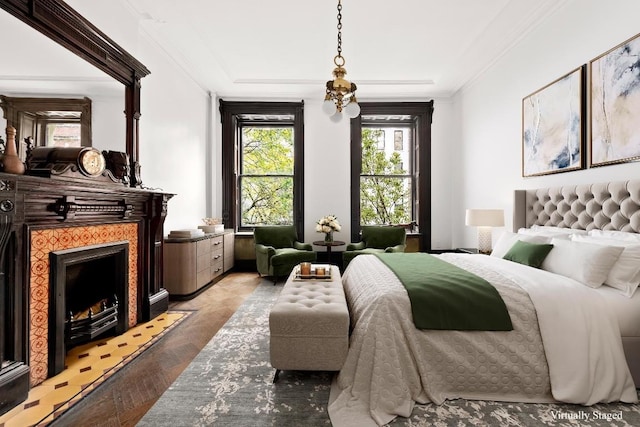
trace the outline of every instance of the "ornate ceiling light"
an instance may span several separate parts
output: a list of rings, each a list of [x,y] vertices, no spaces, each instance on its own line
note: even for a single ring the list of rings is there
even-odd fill
[[[343,111],[348,118],[356,118],[360,113],[360,108],[356,99],[355,92],[357,88],[356,84],[348,81],[344,77],[347,73],[344,67],[345,60],[342,54],[342,44],[341,35],[342,25],[341,21],[342,17],[341,11],[342,9],[341,0],[338,0],[337,29],[337,54],[334,58],[334,63],[337,67],[333,70],[334,80],[327,81],[326,86],[326,96],[321,109],[335,121],[341,120]]]

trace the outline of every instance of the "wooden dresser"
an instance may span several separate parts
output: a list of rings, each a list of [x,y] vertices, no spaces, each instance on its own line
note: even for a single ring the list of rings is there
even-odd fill
[[[180,298],[194,297],[199,290],[220,278],[222,274],[234,267],[234,230],[226,230],[222,233],[216,234],[207,234],[203,237],[191,238],[165,238],[164,253],[164,285],[170,296]]]

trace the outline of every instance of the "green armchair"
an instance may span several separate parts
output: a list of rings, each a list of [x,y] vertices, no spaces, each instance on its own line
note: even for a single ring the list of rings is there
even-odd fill
[[[346,249],[343,253],[343,268],[346,269],[350,261],[358,255],[388,252],[404,252],[406,240],[406,231],[404,227],[398,226],[361,226],[361,241],[357,243],[349,243]]]
[[[261,276],[269,276],[273,278],[275,282],[279,276],[286,276],[290,274],[294,266],[302,262],[312,262],[316,261],[316,254],[312,249],[312,244],[302,243],[297,241],[297,234],[294,226],[263,226],[254,228],[254,235],[256,255],[256,260],[258,272]]]

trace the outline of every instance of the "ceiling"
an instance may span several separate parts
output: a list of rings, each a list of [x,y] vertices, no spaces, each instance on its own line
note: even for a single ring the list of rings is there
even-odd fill
[[[240,99],[286,99],[324,96],[325,81],[332,79],[333,59],[337,52],[337,0],[280,0],[269,2],[260,0],[120,0],[146,37],[163,50],[202,88],[222,97]],[[428,98],[450,96],[489,67],[520,39],[569,0],[397,0],[393,2],[378,0],[343,0],[342,50],[348,79],[358,84],[358,100]],[[16,96],[29,90],[44,93],[122,93],[122,87],[103,73],[71,54],[61,54],[65,49],[48,40],[5,12],[0,10],[0,34],[6,40],[20,40],[20,44],[5,46],[12,50],[0,73],[0,92]],[[97,16],[85,15],[91,20],[102,23],[101,9],[79,0],[68,0],[72,6],[87,10]],[[118,26],[103,29],[118,42]]]
[[[256,98],[322,96],[325,81],[332,79],[333,59],[337,52],[337,0],[281,0],[269,2],[258,0],[211,1],[205,0],[125,0],[139,19],[141,29],[158,44],[204,89],[225,97]],[[342,7],[342,51],[349,79],[358,84],[358,99],[397,98],[416,98],[450,96],[485,70],[515,43],[568,0],[398,0],[393,2],[378,0],[344,0]]]

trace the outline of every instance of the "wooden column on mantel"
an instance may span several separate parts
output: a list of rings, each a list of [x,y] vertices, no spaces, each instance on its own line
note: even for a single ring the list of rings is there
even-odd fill
[[[29,388],[29,309],[30,245],[29,238],[31,230],[127,223],[136,223],[138,227],[138,285],[137,316],[138,322],[145,322],[168,309],[168,292],[163,288],[162,267],[163,224],[167,213],[167,202],[174,195],[158,191],[133,188],[118,184],[111,185],[89,179],[71,178],[48,178],[0,173],[0,410],[1,414],[25,399]]]

